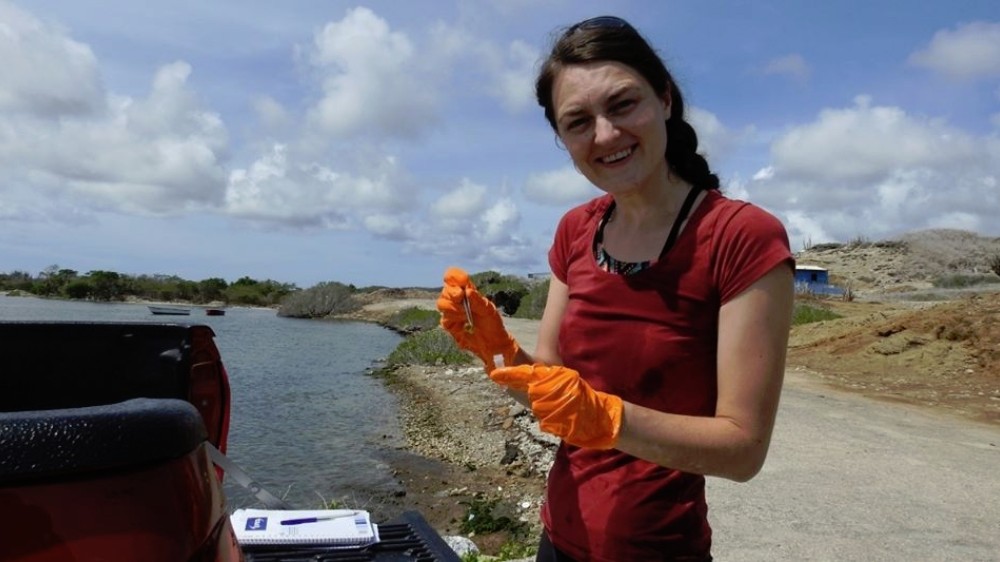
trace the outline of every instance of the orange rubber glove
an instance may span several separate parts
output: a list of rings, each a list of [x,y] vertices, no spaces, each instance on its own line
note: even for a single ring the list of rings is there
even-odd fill
[[[466,272],[456,267],[450,267],[445,271],[443,288],[436,305],[441,314],[440,325],[452,335],[459,347],[473,352],[482,360],[488,373],[496,368],[493,356],[500,355],[504,358],[505,365],[512,365],[519,348],[517,342],[505,329],[501,316],[493,303],[480,294]]]
[[[527,392],[535,415],[539,420],[541,429],[579,447],[602,449],[612,449],[617,442],[622,422],[623,400],[618,396],[595,390],[574,370],[566,367],[535,364],[496,369],[490,373],[491,380],[514,389]]]

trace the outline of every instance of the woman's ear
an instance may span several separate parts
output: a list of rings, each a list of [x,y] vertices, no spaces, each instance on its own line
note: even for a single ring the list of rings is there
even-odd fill
[[[661,97],[661,101],[664,113],[665,113],[665,120],[669,120],[671,116],[671,97],[668,89]]]

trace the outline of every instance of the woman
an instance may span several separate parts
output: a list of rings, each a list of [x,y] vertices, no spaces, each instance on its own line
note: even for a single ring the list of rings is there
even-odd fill
[[[779,401],[793,298],[793,260],[784,228],[774,217],[755,206],[721,196],[717,177],[697,150],[697,136],[685,119],[682,94],[659,57],[634,27],[618,17],[598,17],[571,26],[557,39],[536,80],[536,95],[546,117],[579,171],[605,194],[564,214],[548,257],[553,273],[535,352],[527,355],[506,331],[497,312],[459,270],[449,270],[439,303],[443,324],[461,346],[481,356],[493,380],[505,386],[533,409],[542,429],[563,438],[547,482],[539,560],[711,560],[711,536],[705,500],[705,475],[746,482],[760,470],[767,452]],[[502,355],[506,367],[494,368]]]

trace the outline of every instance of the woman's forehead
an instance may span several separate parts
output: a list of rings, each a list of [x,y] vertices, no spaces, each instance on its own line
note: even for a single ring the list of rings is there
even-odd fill
[[[568,104],[584,103],[588,100],[597,97],[602,98],[612,96],[629,89],[646,89],[651,91],[651,86],[637,71],[624,64],[612,61],[602,61],[593,63],[566,65],[556,74],[553,86],[553,103],[556,108]]]

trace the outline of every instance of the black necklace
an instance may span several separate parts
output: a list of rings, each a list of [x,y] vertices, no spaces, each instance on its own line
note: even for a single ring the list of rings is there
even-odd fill
[[[681,226],[688,216],[698,195],[701,191],[698,187],[692,186],[676,216],[673,223],[667,239],[659,255],[660,259],[671,249],[675,242]],[[603,243],[604,230],[607,223],[611,222],[613,213],[616,207],[616,203],[613,199],[608,208],[604,213],[600,222],[593,244],[593,249],[596,255],[600,247]]]

